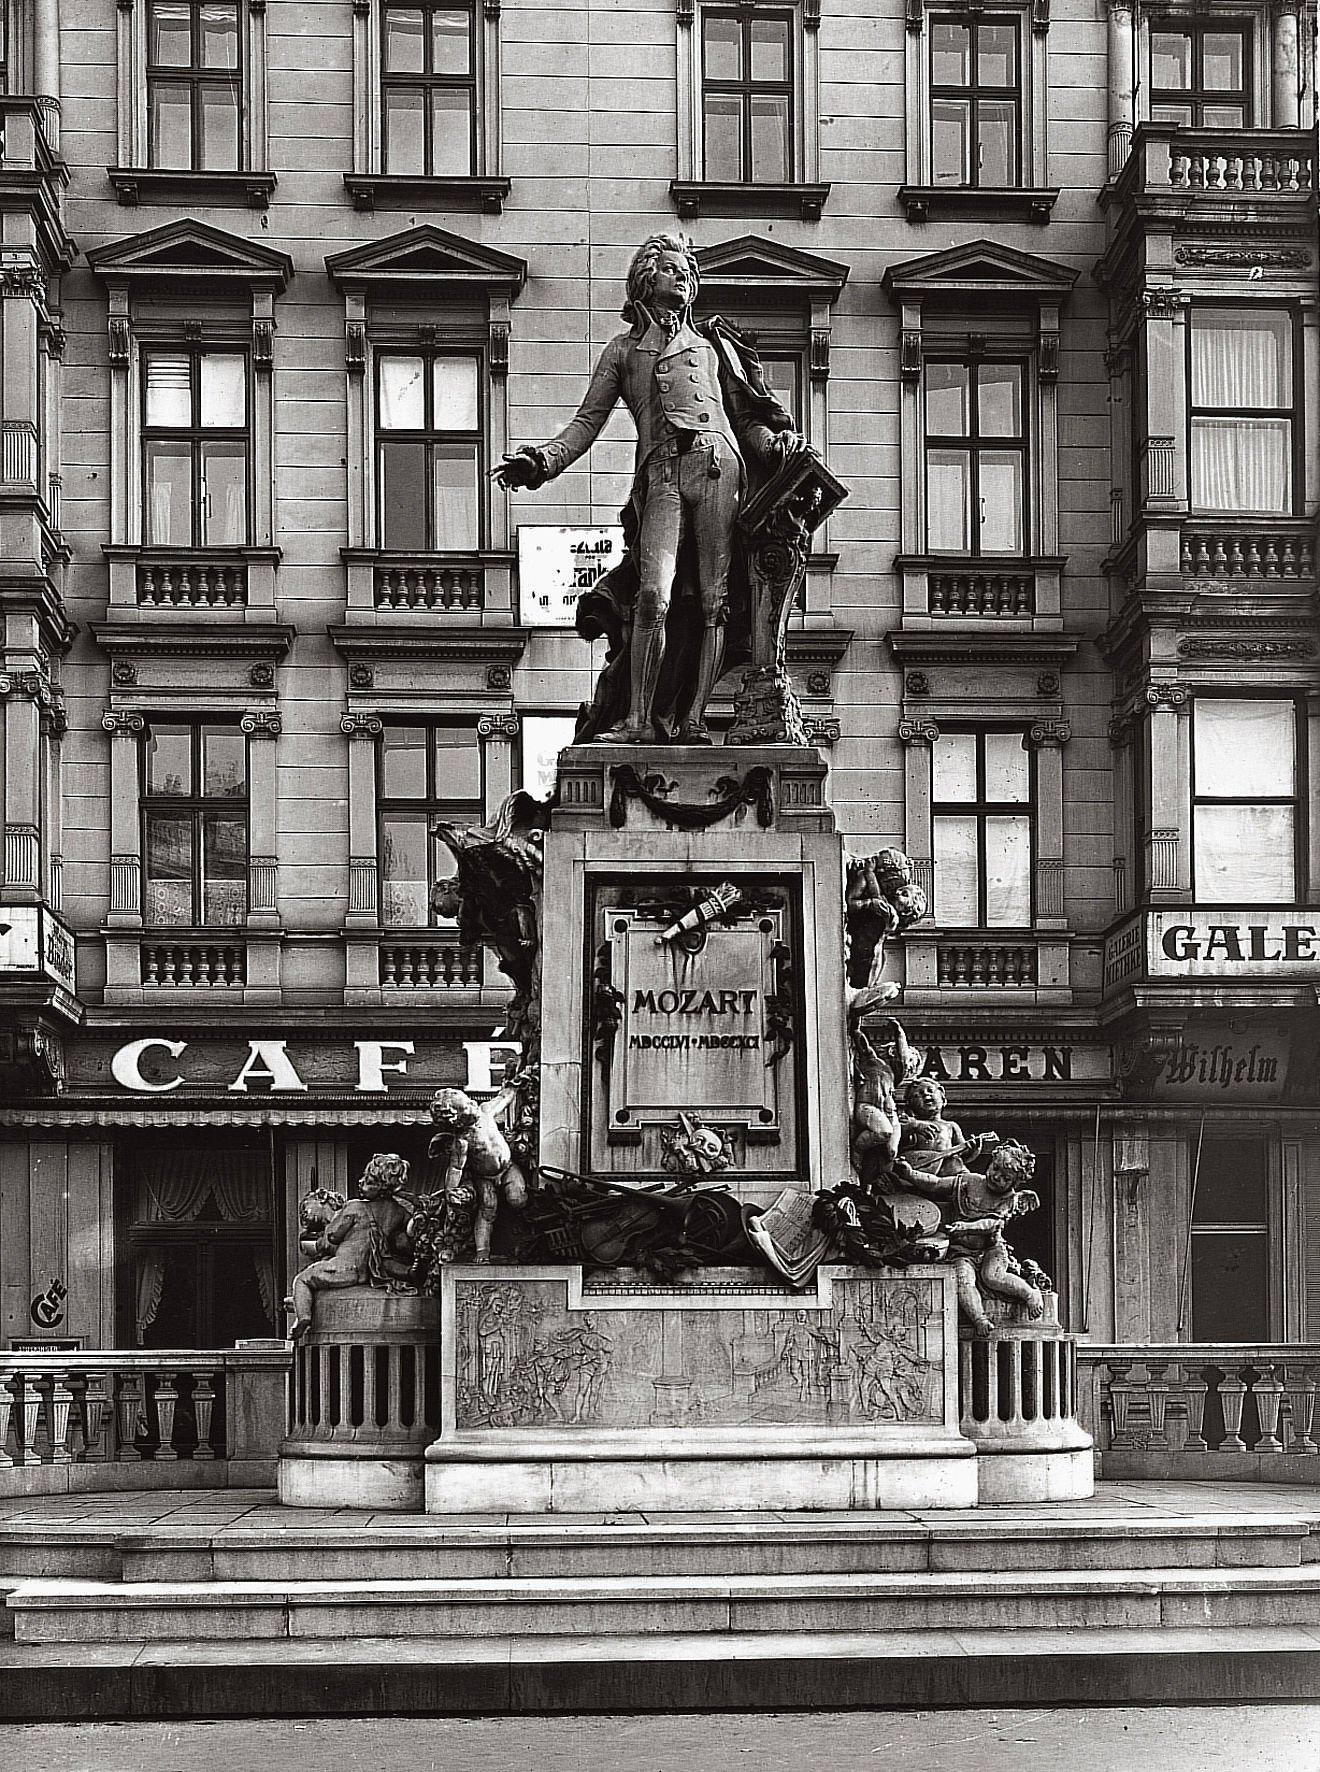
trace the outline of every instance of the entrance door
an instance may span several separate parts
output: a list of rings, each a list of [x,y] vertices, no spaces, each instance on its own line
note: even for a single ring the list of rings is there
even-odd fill
[[[127,1221],[130,1281],[120,1307],[126,1344],[149,1348],[224,1348],[238,1340],[278,1334],[280,1294],[277,1278],[273,1192],[267,1147],[235,1143],[191,1143],[185,1148],[136,1147],[122,1154],[117,1168]]]

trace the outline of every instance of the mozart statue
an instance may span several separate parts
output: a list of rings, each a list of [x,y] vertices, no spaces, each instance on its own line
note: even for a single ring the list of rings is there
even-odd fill
[[[693,319],[699,272],[691,249],[678,237],[657,233],[642,243],[629,268],[623,317],[631,327],[606,343],[576,417],[553,440],[508,454],[494,474],[504,487],[537,489],[584,455],[622,399],[638,429],[633,486],[623,517],[627,557],[580,602],[576,626],[585,639],[608,638],[608,655],[592,703],[579,722],[577,742],[710,744],[704,714],[722,672],[747,658],[748,596],[735,544],[735,525],[754,476],[770,474],[804,445],[787,412],[765,386],[756,354],[722,319]]]

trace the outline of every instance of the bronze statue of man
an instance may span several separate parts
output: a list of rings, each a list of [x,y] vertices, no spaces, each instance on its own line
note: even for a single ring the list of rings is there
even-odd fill
[[[579,633],[611,637],[610,657],[578,738],[620,743],[710,743],[704,715],[712,692],[727,663],[731,571],[739,579],[733,536],[750,469],[772,470],[803,444],[789,415],[764,385],[754,352],[720,319],[693,319],[699,272],[692,251],[676,236],[658,233],[644,241],[630,264],[623,317],[632,324],[604,347],[582,405],[569,425],[549,442],[507,454],[495,475],[505,487],[539,489],[587,451],[622,398],[637,425],[633,492],[623,518],[629,558],[591,593],[591,607],[579,608]]]

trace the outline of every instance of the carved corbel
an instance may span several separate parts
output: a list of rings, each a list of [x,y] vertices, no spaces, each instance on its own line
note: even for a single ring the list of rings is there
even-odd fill
[[[1029,732],[1029,740],[1032,745],[1037,746],[1053,745],[1061,747],[1070,741],[1072,734],[1071,724],[1066,721],[1043,721],[1033,725]]]
[[[897,734],[901,743],[905,746],[920,744],[933,744],[940,738],[940,729],[934,720],[927,719],[903,719],[898,722]]]
[[[123,736],[140,734],[145,730],[146,720],[142,713],[130,710],[112,709],[103,712],[101,722],[103,730]]]
[[[520,720],[517,714],[510,712],[485,714],[478,719],[476,729],[478,739],[483,742],[501,738],[511,741],[517,737],[520,729]]]
[[[282,733],[282,717],[280,713],[269,710],[250,710],[240,718],[240,728],[246,735],[275,738]]]
[[[344,735],[354,739],[375,738],[383,734],[383,722],[379,716],[360,712],[343,714],[340,723],[340,729]]]
[[[1189,691],[1179,684],[1167,683],[1149,685],[1145,691],[1145,701],[1152,708],[1167,706],[1175,711],[1182,708],[1188,701]]]

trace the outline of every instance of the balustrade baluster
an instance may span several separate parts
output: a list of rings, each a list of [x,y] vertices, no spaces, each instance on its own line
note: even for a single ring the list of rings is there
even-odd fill
[[[14,1398],[9,1379],[0,1375],[0,1468],[13,1467],[14,1461],[7,1448]]]
[[[71,1456],[68,1444],[73,1393],[66,1379],[61,1375],[53,1375],[49,1382],[48,1403],[48,1428],[50,1440],[52,1462],[57,1464],[70,1463]]]
[[[1277,1431],[1283,1387],[1273,1365],[1262,1365],[1257,1368],[1258,1375],[1252,1387],[1256,1402],[1261,1433],[1255,1448],[1257,1453],[1277,1453],[1283,1450]]]
[[[24,1376],[21,1397],[25,1464],[36,1464],[41,1462],[38,1446],[39,1440],[39,1427],[43,1405],[40,1374],[29,1374]]]
[[[212,1418],[216,1393],[212,1374],[208,1369],[197,1374],[194,1379],[192,1399],[197,1441],[193,1454],[193,1459],[205,1461],[214,1459],[215,1453],[211,1441]]]
[[[1110,1419],[1110,1443],[1113,1448],[1129,1448],[1135,1444],[1130,1424],[1130,1409],[1132,1393],[1137,1387],[1129,1381],[1132,1361],[1110,1361],[1106,1363],[1109,1374],[1108,1392]]]
[[[1146,1388],[1150,1421],[1150,1445],[1159,1449],[1166,1449],[1168,1445],[1166,1426],[1166,1411],[1170,1386],[1164,1381],[1168,1368],[1168,1362],[1147,1361],[1146,1365],[1148,1376]]]
[[[82,1402],[82,1412],[85,1459],[97,1462],[108,1462],[112,1456],[110,1441],[113,1424],[113,1377],[106,1372],[88,1372],[85,1377]]]
[[[158,1444],[154,1455],[157,1461],[175,1460],[177,1456],[173,1443],[177,1394],[177,1390],[172,1374],[162,1373],[156,1377],[154,1397],[155,1413],[158,1432]]]
[[[145,1457],[145,1450],[138,1442],[146,1434],[145,1387],[142,1373],[132,1372],[123,1375],[119,1381],[119,1394],[117,1400],[117,1410],[119,1426],[117,1456],[119,1460],[124,1460],[135,1454],[140,1458]]]
[[[1240,1434],[1243,1409],[1247,1386],[1238,1371],[1225,1374],[1218,1387],[1225,1427],[1225,1437],[1219,1450],[1244,1452],[1246,1448]]]
[[[1196,1368],[1184,1369],[1183,1389],[1187,1414],[1187,1428],[1186,1451],[1205,1452],[1208,1448],[1203,1433],[1206,1400],[1209,1388],[1203,1374]]]
[[[1311,1433],[1315,1406],[1316,1388],[1313,1370],[1309,1367],[1290,1364],[1285,1369],[1285,1383],[1289,1404],[1289,1434],[1287,1451],[1301,1455],[1314,1454],[1317,1449]]]

